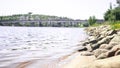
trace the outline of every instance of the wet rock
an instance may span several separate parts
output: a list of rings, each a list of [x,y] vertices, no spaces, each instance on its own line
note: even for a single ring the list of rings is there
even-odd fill
[[[93,52],[96,58],[97,57],[101,54],[104,53],[105,53],[109,50],[103,49],[97,49],[93,51]]]

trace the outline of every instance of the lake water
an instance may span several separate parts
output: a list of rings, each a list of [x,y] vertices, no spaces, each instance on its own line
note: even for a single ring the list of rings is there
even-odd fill
[[[74,52],[78,47],[77,45],[83,40],[87,37],[85,33],[83,28],[66,28],[48,27],[2,27],[1,25],[0,30],[0,68],[26,68],[24,67],[20,67],[19,63],[23,63],[27,65],[27,61],[38,60],[42,63],[41,64],[38,68],[41,68],[45,68],[43,64],[50,64],[47,62],[57,60],[62,57],[70,54]],[[35,64],[33,68],[36,68],[35,66]],[[50,68],[49,66],[48,68]]]

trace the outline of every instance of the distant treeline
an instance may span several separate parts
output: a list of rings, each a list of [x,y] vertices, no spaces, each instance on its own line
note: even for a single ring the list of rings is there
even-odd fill
[[[6,16],[0,16],[0,21],[13,20],[11,21],[18,20],[74,20],[66,17],[63,17],[53,16],[45,15],[33,14],[30,12],[27,14],[18,14]]]
[[[0,25],[5,26],[42,26],[40,27],[44,26],[42,27],[46,26],[49,27],[47,26],[54,27],[76,27],[81,26],[81,20],[74,20],[70,18],[65,17],[61,17],[55,16],[45,15],[33,14],[30,12],[27,14],[18,14],[6,16],[0,16]]]
[[[89,26],[88,20],[82,20],[78,19],[76,20],[69,18],[65,17],[61,17],[55,16],[45,15],[33,14],[30,12],[27,14],[17,14],[5,16],[0,16],[0,25],[3,26],[38,26],[43,27],[41,26],[46,27],[84,27],[85,25],[85,27]],[[96,18],[96,22],[101,23],[105,21],[103,20],[97,20]]]

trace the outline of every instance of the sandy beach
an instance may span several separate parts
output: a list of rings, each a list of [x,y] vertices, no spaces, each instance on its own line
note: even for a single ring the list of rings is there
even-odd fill
[[[15,66],[17,68],[41,68],[39,67],[46,68],[81,68],[81,67],[94,61],[95,59],[95,57],[93,56],[81,56],[81,54],[82,53],[78,52],[73,54],[72,55],[63,57],[58,60],[46,60],[46,62],[42,62],[42,60],[37,59],[39,60],[34,60],[20,63],[19,64],[15,64],[15,65],[9,67],[11,68]]]
[[[88,64],[94,61],[95,59],[95,57],[93,56],[81,56],[81,53],[76,53],[75,59],[74,57],[69,63],[65,64],[62,68],[80,68],[87,64]]]

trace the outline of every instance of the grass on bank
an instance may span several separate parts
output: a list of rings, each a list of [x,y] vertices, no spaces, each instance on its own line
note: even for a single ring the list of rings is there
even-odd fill
[[[113,22],[110,24],[112,29],[120,30],[120,21],[115,21],[117,22]]]
[[[119,30],[120,30],[120,21],[113,22],[109,22],[107,21],[101,24],[96,23],[92,25],[91,26],[91,27],[95,27],[103,25],[110,25],[112,29]]]

